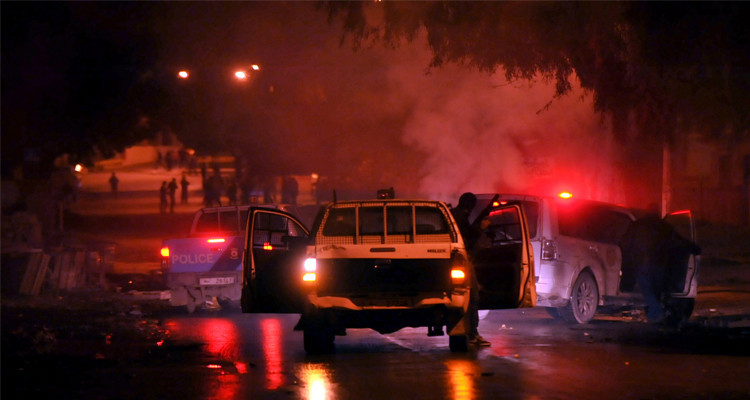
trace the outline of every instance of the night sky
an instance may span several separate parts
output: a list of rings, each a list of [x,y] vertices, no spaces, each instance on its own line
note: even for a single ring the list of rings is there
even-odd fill
[[[310,2],[218,2],[117,3],[72,3],[72,18],[91,31],[126,41],[135,35],[153,35],[157,58],[152,73],[169,80],[178,69],[190,69],[193,79],[213,82],[194,101],[201,105],[196,116],[210,122],[211,132],[204,132],[204,138],[234,138],[242,143],[243,153],[275,172],[300,174],[319,173],[331,177],[336,186],[368,191],[393,186],[399,196],[422,196],[452,201],[464,190],[551,193],[565,188],[585,197],[618,202],[623,201],[625,188],[616,181],[613,162],[614,145],[610,125],[593,112],[590,97],[577,89],[563,99],[553,99],[553,86],[543,81],[507,83],[502,73],[491,75],[452,65],[427,70],[431,58],[424,35],[395,49],[373,46],[354,50],[350,42],[343,40],[343,28]],[[240,88],[229,76],[234,67],[261,64],[261,70]],[[10,38],[4,30],[3,44]]]

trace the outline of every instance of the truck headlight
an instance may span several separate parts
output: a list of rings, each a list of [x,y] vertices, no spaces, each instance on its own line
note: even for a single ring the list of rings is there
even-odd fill
[[[303,276],[303,281],[312,282],[316,280],[316,276],[317,262],[315,258],[307,258],[304,262],[303,267],[305,272]]]

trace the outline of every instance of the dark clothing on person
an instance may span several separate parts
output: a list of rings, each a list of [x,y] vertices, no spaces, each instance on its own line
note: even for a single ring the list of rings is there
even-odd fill
[[[204,186],[205,194],[206,206],[211,208],[215,204],[221,207],[221,196],[223,192],[224,188],[223,178],[219,174],[215,174],[207,179],[205,187]]]
[[[226,190],[226,194],[228,199],[228,204],[231,205],[236,205],[237,203],[237,186],[235,181],[234,180],[230,180]]]
[[[118,188],[119,180],[117,177],[114,172],[113,172],[109,180],[113,197],[117,198],[118,196]]]
[[[288,176],[283,178],[282,187],[282,203],[296,204],[298,193],[298,183],[296,179],[292,176]]]
[[[167,182],[163,181],[159,191],[160,193],[160,213],[164,214],[167,210],[168,204],[168,191]]]
[[[186,178],[184,174],[180,183],[181,187],[181,203],[184,204],[188,204],[189,192],[188,186],[189,188],[190,183]]]
[[[170,182],[168,186],[169,198],[169,204],[170,212],[173,213],[174,211],[175,204],[176,200],[176,191],[178,187],[178,185],[176,181],[176,178],[173,178]]]
[[[651,322],[660,322],[665,317],[662,299],[663,295],[670,292],[670,272],[675,269],[684,270],[687,264],[687,260],[690,254],[700,254],[701,250],[698,245],[679,235],[674,228],[656,214],[651,214],[632,223],[624,235],[620,242],[622,253],[622,268],[624,284],[621,288],[633,290],[634,283],[638,284],[647,306],[647,319]],[[684,279],[684,273],[681,278]]]
[[[476,196],[467,192],[460,197],[458,206],[451,209],[451,213],[456,221],[459,231],[464,241],[467,252],[472,259],[473,256],[470,251],[475,247],[475,244],[481,233],[478,228],[469,221],[469,217],[473,209],[476,205]],[[470,343],[482,345],[490,344],[480,336],[478,332],[478,328],[479,318],[478,313],[479,291],[479,285],[473,263],[471,258],[467,264],[469,269],[467,272],[469,276],[471,289],[467,313],[468,323],[468,330],[467,335]]]

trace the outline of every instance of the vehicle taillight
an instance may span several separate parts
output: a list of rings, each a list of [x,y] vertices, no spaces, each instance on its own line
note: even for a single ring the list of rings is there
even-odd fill
[[[170,254],[169,247],[165,247],[167,246],[163,247],[162,247],[160,251],[161,256],[165,258],[169,257]]]
[[[270,243],[266,242],[263,245],[263,249],[266,250],[273,250],[273,246]]]
[[[555,241],[543,239],[541,243],[542,243],[541,250],[541,260],[554,260],[556,257],[556,245]]]
[[[451,269],[451,279],[454,286],[461,286],[464,284],[466,276],[465,271],[461,268],[457,268],[455,267]]]
[[[316,279],[317,262],[315,258],[307,258],[304,262],[303,267],[305,272],[302,279],[306,282],[314,282]]]
[[[467,266],[467,261],[465,257],[461,254],[456,252],[453,255],[451,260],[452,264],[450,272],[451,281],[454,286],[465,286],[466,282]]]

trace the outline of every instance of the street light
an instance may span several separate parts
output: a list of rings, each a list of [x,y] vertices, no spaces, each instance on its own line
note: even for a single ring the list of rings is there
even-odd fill
[[[248,70],[256,71],[260,71],[260,66],[257,64],[253,64],[248,68],[250,69],[240,69],[234,72],[234,75],[236,79],[241,80],[245,80],[249,79],[249,74]]]
[[[187,79],[189,76],[189,72],[186,70],[180,70],[177,75],[178,75],[179,78],[183,79]]]

